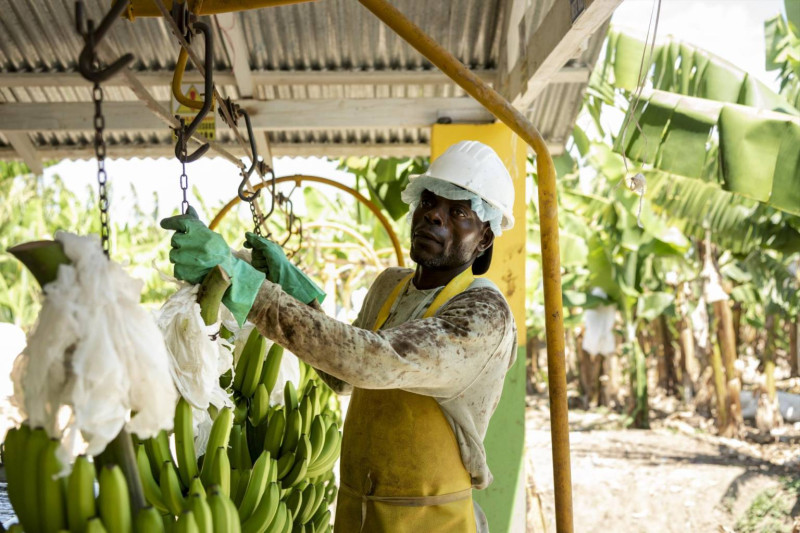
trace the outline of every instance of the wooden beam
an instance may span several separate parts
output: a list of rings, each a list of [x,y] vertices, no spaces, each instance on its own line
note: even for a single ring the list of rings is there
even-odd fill
[[[222,44],[228,56],[239,92],[240,98],[252,98],[254,91],[254,83],[249,60],[249,52],[241,22],[241,13],[220,13],[215,16],[217,26],[222,37]]]
[[[43,174],[43,167],[41,161],[41,156],[27,134],[23,132],[18,132],[4,131],[3,133],[9,142],[17,156],[28,166],[32,173],[38,176]]]
[[[417,143],[285,143],[276,144],[272,143],[271,148],[275,157],[326,157],[335,158],[353,156],[388,157],[407,157],[428,156],[430,152],[429,144]],[[139,144],[122,146],[112,145],[108,147],[108,159],[151,158],[174,158],[174,146],[167,144]],[[39,148],[40,155],[47,159],[62,159],[75,160],[90,159],[94,157],[94,148],[90,145],[82,146],[46,146]],[[0,160],[13,160],[20,159],[19,154],[10,146],[0,147]],[[221,146],[236,156],[242,157],[246,155],[238,144],[226,143]],[[215,153],[209,152],[207,157],[217,157]]]
[[[508,70],[500,74],[500,84],[504,94],[518,109],[527,110],[535,99],[550,82],[556,80],[560,72],[569,61],[578,57],[587,39],[605,23],[622,0],[554,0],[549,10],[544,16],[536,12],[543,4],[535,2],[529,7],[515,29],[509,30],[521,35],[521,52],[513,65],[509,63]],[[541,18],[541,22],[535,30],[529,30],[533,18]]]
[[[268,101],[242,100],[237,102],[250,113],[254,129],[273,131],[372,128],[410,128],[427,127],[444,118],[452,122],[489,123],[495,120],[479,103],[470,98],[438,98],[339,99],[276,100]],[[62,103],[10,104],[0,104],[0,131],[35,132],[58,131],[91,131],[93,127],[93,103]],[[163,118],[156,117],[141,102],[107,102],[103,105],[107,131],[151,131],[164,130]]]
[[[392,70],[384,71],[342,70],[340,71],[251,71],[252,82],[257,86],[316,85],[432,85],[453,84],[449,77],[437,70]],[[0,73],[0,87],[15,88],[58,87],[88,87],[92,86],[78,73],[8,73]],[[145,87],[170,86],[172,79],[172,71],[133,71],[137,78]],[[216,86],[237,85],[237,80],[234,72],[214,72],[214,79]],[[478,69],[473,71],[489,83],[494,83],[496,79],[496,71],[492,70]],[[185,82],[197,83],[203,80],[196,70],[188,70],[183,77]],[[125,86],[126,81],[117,76],[103,83],[104,87]]]

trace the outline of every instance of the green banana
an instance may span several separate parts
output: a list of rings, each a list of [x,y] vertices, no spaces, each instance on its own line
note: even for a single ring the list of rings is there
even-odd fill
[[[241,527],[236,507],[230,498],[223,498],[223,503],[225,506],[228,518],[228,523],[229,529],[226,531],[230,531],[232,533],[241,533]]]
[[[82,455],[76,458],[71,472],[68,479],[67,490],[67,515],[69,528],[72,533],[82,533],[86,528],[88,520],[96,514],[96,504],[94,490],[94,484],[96,477],[94,465],[89,461],[87,457]]]
[[[295,462],[295,454],[291,452],[281,456],[278,460],[277,465],[277,478],[282,479],[289,474],[293,467]]]
[[[144,495],[148,503],[153,506],[161,513],[166,512],[168,509],[164,501],[161,489],[152,474],[152,470],[149,461],[148,456],[145,450],[145,445],[139,444],[136,450],[137,467],[142,484]]]
[[[248,430],[248,426],[245,422],[241,427],[241,441],[237,453],[239,460],[240,468],[251,469],[253,466],[253,462],[250,451],[250,447],[251,433],[252,429]],[[254,441],[253,448],[256,449],[260,449]]]
[[[111,533],[130,533],[132,529],[132,520],[127,483],[120,467],[116,465],[107,465],[102,468],[99,478],[99,492],[98,501],[99,515],[106,529]]]
[[[302,426],[301,433],[306,434],[310,433],[310,427],[314,417],[313,399],[309,395],[305,395],[300,403],[298,410],[301,414]]]
[[[224,502],[224,496],[216,490],[208,496],[207,501],[209,507],[211,511],[213,530],[216,533],[229,531],[228,513],[226,504]]]
[[[165,462],[168,461],[175,464],[175,462],[170,451],[169,438],[167,433],[165,430],[161,430],[152,440],[153,450],[156,460],[156,465],[161,465]]]
[[[207,495],[205,489],[199,476],[192,479],[189,490],[189,496],[198,495],[205,499]]]
[[[213,456],[213,463],[210,480],[211,480],[211,485],[216,485],[225,496],[230,497],[231,493],[231,468],[227,453],[224,448],[218,448],[217,452]]]
[[[295,451],[302,431],[302,420],[300,411],[297,408],[288,413],[286,423],[286,428],[284,432],[284,437],[281,446],[281,454],[286,454],[284,453]]]
[[[270,418],[265,437],[263,449],[270,453],[273,458],[277,458],[280,454],[281,446],[284,437],[286,422],[285,412],[282,408],[278,408]]]
[[[321,516],[315,518],[313,524],[316,532],[326,531],[330,530],[330,526],[331,514],[330,510],[326,510]]]
[[[266,339],[262,336],[254,328],[254,331],[257,335],[257,339],[253,346],[254,353],[249,359],[242,384],[241,393],[245,398],[251,398],[255,392],[260,380],[264,362],[264,357],[266,346]]]
[[[60,444],[59,440],[51,439],[41,452],[40,459],[39,478],[38,482],[39,496],[38,501],[46,512],[41,513],[43,530],[48,533],[55,532],[67,528],[67,519],[65,485],[66,480],[54,477],[61,471],[62,465],[56,454]]]
[[[312,422],[309,433],[309,439],[312,453],[310,459],[312,464],[319,456],[324,446],[326,429],[323,421],[320,416],[316,416]]]
[[[24,505],[20,509],[20,517],[23,528],[27,531],[35,532],[42,530],[43,523],[41,514],[33,504],[38,501],[39,495],[38,482],[40,478],[41,463],[40,459],[42,451],[47,447],[49,440],[46,433],[43,429],[33,429],[28,437],[25,450],[21,458],[23,462],[24,482],[22,486],[24,499]]]
[[[296,490],[291,492],[286,500],[287,509],[291,512],[293,521],[298,523],[299,514],[300,510],[303,500],[303,495],[301,491]]]
[[[287,381],[284,387],[284,402],[287,412],[298,409],[298,398],[297,391],[294,385],[291,381]]]
[[[266,533],[281,533],[287,524],[291,525],[291,518],[287,509],[284,501],[281,501],[278,506],[276,513],[266,530]]]
[[[153,507],[146,507],[139,510],[136,516],[134,529],[136,533],[164,533],[164,524],[160,513]]]
[[[242,425],[247,420],[248,412],[248,399],[241,397],[235,401],[233,423],[236,425]]]
[[[27,444],[32,430],[24,424],[19,427],[9,429],[3,444],[3,462],[6,472],[8,497],[12,506],[22,522],[26,510],[24,488],[26,475],[24,467],[24,458],[27,451]]]
[[[259,383],[250,404],[249,419],[253,426],[258,426],[266,419],[269,409],[269,392],[264,384]]]
[[[338,458],[341,445],[341,436],[336,425],[332,424],[326,432],[324,446],[322,450],[314,461],[309,467],[308,476],[313,478],[323,473],[331,468]]]
[[[175,444],[178,469],[183,487],[189,487],[191,481],[198,473],[194,442],[192,407],[185,399],[181,397],[176,406],[174,420],[174,426]]]
[[[103,524],[103,523],[99,517],[94,517],[87,522],[87,526],[85,532],[86,533],[107,533],[107,530]]]
[[[160,487],[162,494],[163,500],[170,513],[174,516],[180,516],[185,507],[185,503],[178,477],[173,464],[166,460],[161,466],[160,483]]]
[[[242,427],[234,422],[231,431],[228,450],[229,460],[232,468],[238,469],[242,468],[241,461],[241,451]]]
[[[303,503],[296,521],[302,524],[306,524],[313,516],[315,509],[316,511],[315,505],[317,501],[316,490],[315,485],[309,483],[302,492],[302,499]]]
[[[261,376],[264,359],[264,353],[266,345],[266,341],[260,334],[255,327],[251,332],[241,353],[235,370],[234,383],[234,389],[241,393],[246,398],[250,398],[253,394]]]
[[[266,489],[265,493],[249,518],[243,521],[241,527],[242,533],[263,533],[272,521],[279,506],[280,499],[279,488],[277,484],[271,483]]]
[[[238,510],[240,521],[244,522],[248,519],[260,501],[263,495],[267,485],[269,476],[269,468],[271,464],[271,457],[269,452],[264,451],[259,457],[253,467],[245,492]]]
[[[193,495],[188,498],[188,508],[193,512],[199,533],[213,533],[213,519],[210,507],[205,498],[198,495]]]
[[[246,469],[241,471],[236,485],[234,485],[232,480],[231,488],[232,498],[238,509],[243,499],[252,474],[252,469]]]
[[[279,372],[284,351],[283,347],[276,343],[273,343],[268,351],[265,362],[263,366],[260,382],[265,385],[267,391],[271,394],[275,386]]]
[[[192,511],[187,509],[182,512],[177,521],[175,529],[176,533],[199,533],[198,526]]]
[[[301,482],[306,477],[309,461],[308,457],[303,457],[298,454],[291,470],[281,481],[282,487],[286,489],[294,486]]]
[[[226,449],[228,445],[231,432],[233,415],[232,410],[226,407],[220,410],[213,422],[210,432],[205,455],[202,466],[200,476],[205,486],[211,485],[211,474],[213,465],[214,457],[220,447]]]

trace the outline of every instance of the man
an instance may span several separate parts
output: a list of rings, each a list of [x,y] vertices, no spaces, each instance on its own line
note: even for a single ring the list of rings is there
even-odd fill
[[[482,513],[472,502],[472,488],[486,488],[493,480],[487,466],[483,438],[502,391],[504,377],[516,354],[516,331],[510,307],[496,286],[487,279],[473,277],[489,270],[494,237],[512,226],[513,187],[510,175],[495,152],[481,143],[466,140],[451,147],[421,176],[412,177],[402,197],[411,206],[411,257],[417,264],[415,269],[390,268],[380,274],[370,289],[355,324],[343,324],[304,304],[320,296],[287,266],[288,262],[275,244],[249,233],[247,246],[253,249],[253,265],[268,271],[247,317],[265,337],[277,342],[320,371],[326,381],[339,393],[353,392],[343,432],[340,487],[335,524],[336,532],[463,532],[488,530]],[[173,237],[176,276],[180,266],[181,233]]]

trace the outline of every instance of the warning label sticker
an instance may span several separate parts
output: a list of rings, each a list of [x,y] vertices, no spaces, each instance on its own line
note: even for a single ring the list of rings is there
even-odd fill
[[[186,97],[193,102],[198,104],[190,106],[178,101],[173,94],[170,102],[171,114],[183,119],[187,125],[193,121],[202,106],[205,95],[198,90],[194,84],[182,84],[181,89]],[[207,114],[198,127],[196,131],[209,140],[215,140],[216,136],[216,114],[213,109]]]

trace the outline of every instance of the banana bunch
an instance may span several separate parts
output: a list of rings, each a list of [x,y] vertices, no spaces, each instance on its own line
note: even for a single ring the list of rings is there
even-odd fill
[[[231,468],[231,497],[239,507],[243,531],[252,531],[246,527],[251,507],[247,501],[246,492],[256,473],[260,473],[259,461],[268,455],[270,478],[279,488],[279,500],[289,512],[285,530],[322,532],[330,528],[330,513],[328,509],[335,496],[336,489],[332,469],[339,456],[341,445],[341,435],[338,422],[331,408],[332,390],[320,381],[311,367],[301,362],[301,395],[290,381],[284,385],[284,406],[269,406],[269,399],[276,383],[283,355],[283,347],[274,343],[266,354],[266,341],[254,329],[247,340],[237,363],[232,385],[235,402],[234,421],[228,452]]]
[[[57,456],[59,441],[49,439],[43,428],[31,430],[25,423],[18,428],[11,429],[6,437],[3,461],[7,469],[8,494],[19,521],[10,528],[11,532],[46,533],[68,531],[75,533],[159,533],[164,531],[161,517],[156,509],[148,507],[133,516],[131,511],[128,486],[120,466],[109,464],[98,467],[86,456],[81,456],[76,459],[69,476],[56,478],[63,466]],[[99,488],[96,496],[95,487],[96,483]]]

